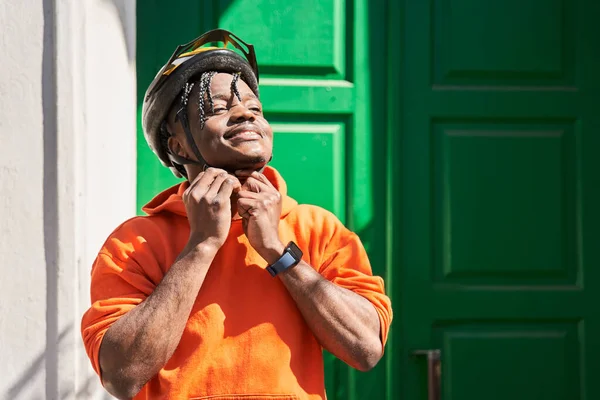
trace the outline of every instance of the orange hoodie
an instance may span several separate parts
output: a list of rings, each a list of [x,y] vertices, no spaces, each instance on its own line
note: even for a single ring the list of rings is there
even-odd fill
[[[234,219],[225,243],[216,255],[198,295],[176,351],[160,372],[144,386],[135,399],[216,399],[225,400],[280,399],[325,399],[322,350],[281,281],[271,277],[265,269],[267,264],[249,244],[243,232],[241,220]],[[114,322],[150,295],[166,273],[186,244],[189,236],[189,226],[181,196],[189,182],[184,182],[159,194],[143,209],[148,215],[128,220],[114,231],[103,246],[92,268],[91,285],[91,306],[82,319],[82,335],[85,347],[95,371],[99,373],[98,354],[103,335]],[[317,206],[301,205],[287,195],[285,182],[274,169],[267,167],[263,173],[283,195],[283,205],[279,231],[283,242],[294,241],[304,252],[303,259],[327,279],[368,299],[374,306],[380,318],[382,341],[385,345],[392,316],[390,301],[384,293],[383,279],[373,276],[366,253],[357,235],[347,230],[333,214]]]

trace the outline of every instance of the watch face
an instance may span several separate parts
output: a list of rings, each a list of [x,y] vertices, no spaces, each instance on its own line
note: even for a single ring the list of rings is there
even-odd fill
[[[297,245],[292,241],[288,243],[287,249],[290,253],[296,260],[296,261],[300,261],[302,258],[303,253]]]

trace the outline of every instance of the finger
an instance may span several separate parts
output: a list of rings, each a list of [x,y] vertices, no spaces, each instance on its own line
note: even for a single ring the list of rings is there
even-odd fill
[[[215,178],[211,184],[205,195],[207,199],[211,200],[215,198],[219,192],[223,183],[227,180],[228,176],[228,174],[224,172],[215,177]]]
[[[238,210],[238,214],[244,218],[248,218],[256,214],[259,209],[258,208],[259,204],[259,200],[251,199],[238,199],[237,206]]]
[[[252,169],[248,170],[236,170],[235,173],[236,176],[244,177],[248,177],[248,176],[252,175],[253,172],[255,172],[255,170],[251,170]]]
[[[198,186],[201,186],[205,188],[205,192],[207,192],[210,188],[214,181],[217,177],[223,175],[227,175],[227,172],[221,169],[213,168],[208,168],[205,172],[205,173],[202,179],[198,182]]]
[[[218,168],[215,168],[211,167],[199,173],[190,184],[190,187],[195,186],[200,182],[201,182],[204,176],[205,181],[203,181],[204,183],[208,179],[209,183],[213,181],[208,178],[213,177],[214,181],[214,177],[215,177],[221,173],[226,173],[226,171]]]
[[[243,190],[249,190],[258,193],[263,192],[267,192],[275,190],[274,188],[267,185],[262,182],[253,176],[249,176],[246,181],[242,187]]]
[[[197,175],[184,192],[182,196],[183,202],[187,202],[191,195],[196,189],[198,185],[198,183],[202,177],[204,173],[205,172],[201,172],[201,173]]]
[[[233,192],[238,192],[241,188],[241,184],[238,179],[238,178],[228,173],[222,173],[215,178],[205,196],[209,199],[214,200],[218,198],[221,200],[230,198]],[[225,194],[224,195],[223,190],[225,190]]]
[[[188,196],[191,196],[197,201],[207,193],[211,185],[214,181],[216,177],[222,174],[227,174],[226,171],[214,168],[209,168],[203,172],[201,177],[195,179],[194,185],[189,187],[187,190],[188,192]]]
[[[242,186],[239,180],[235,175],[229,174],[229,178],[232,182],[232,192],[235,193],[239,192],[242,188]]]
[[[229,174],[221,184],[217,194],[216,193],[215,199],[218,199],[220,201],[229,201],[230,198],[236,186],[236,181],[239,187],[239,181],[234,177]]]
[[[248,190],[243,190],[242,188],[237,194],[239,198],[257,199],[257,200],[262,198],[265,195],[259,193]]]
[[[216,177],[223,174],[227,174],[227,171],[226,171],[222,169],[210,167],[204,171],[204,177],[212,182]]]
[[[186,191],[187,192],[191,191],[193,187],[195,187],[200,180],[204,174],[204,172],[200,172],[194,179],[190,184]]]
[[[251,177],[258,180],[266,185],[275,189],[271,182],[268,179],[265,175],[257,171],[251,170],[239,170],[235,172],[236,176],[249,178]]]
[[[276,190],[276,189],[273,185],[264,174],[255,171],[251,176],[259,180],[266,185]]]
[[[251,191],[257,193],[261,192],[261,187],[258,181],[254,179],[248,178],[244,183],[242,186],[242,191]],[[244,179],[243,176],[242,179]]]
[[[262,211],[266,211],[273,207],[277,205],[278,199],[273,196],[262,196],[258,198],[238,198],[237,204],[238,208],[238,213],[242,216],[246,215],[249,216],[255,216],[262,212]]]

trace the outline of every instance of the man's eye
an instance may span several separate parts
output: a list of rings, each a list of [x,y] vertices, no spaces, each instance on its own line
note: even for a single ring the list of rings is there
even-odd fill
[[[215,109],[214,107],[213,113],[216,114],[222,113],[227,111],[227,109],[223,107],[216,107]]]
[[[258,107],[254,106],[249,108],[251,109],[249,110],[256,112],[261,112],[261,109]]]

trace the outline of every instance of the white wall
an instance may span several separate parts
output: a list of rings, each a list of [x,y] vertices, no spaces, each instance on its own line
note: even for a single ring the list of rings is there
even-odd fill
[[[90,366],[82,346],[79,330],[81,315],[89,305],[89,272],[94,256],[110,231],[127,218],[135,214],[135,20],[135,0],[1,0],[0,5],[0,58],[3,64],[0,79],[0,302],[0,399],[82,399],[107,398]]]
[[[0,74],[0,264],[2,274],[0,280],[0,367],[0,392],[10,399],[11,390],[18,384],[21,389],[20,398],[35,398],[44,393],[45,372],[46,308],[46,291],[44,225],[44,131],[42,102],[43,40],[44,29],[42,0],[21,1],[0,1],[0,56],[5,72]],[[29,382],[22,382],[25,375],[31,376]]]

